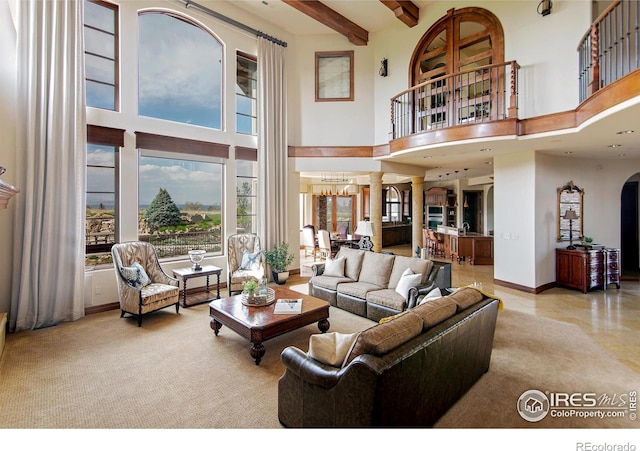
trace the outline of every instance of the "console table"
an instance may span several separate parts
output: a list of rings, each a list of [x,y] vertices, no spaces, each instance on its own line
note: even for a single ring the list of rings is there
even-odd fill
[[[196,277],[206,276],[206,293],[210,294],[209,283],[209,276],[213,274],[217,275],[217,294],[215,299],[220,299],[220,276],[222,269],[216,266],[210,265],[205,265],[199,270],[195,270],[191,267],[174,269],[173,272],[174,277],[183,279],[182,302],[182,306],[185,307],[211,301],[213,299],[206,299],[200,302],[191,304],[187,304],[186,300],[187,286],[187,280]]]
[[[556,248],[556,286],[578,289],[585,293],[594,288],[599,287],[606,289],[608,284],[616,284],[620,289],[620,276],[619,263],[620,253],[619,249],[599,249],[577,247],[573,250]]]

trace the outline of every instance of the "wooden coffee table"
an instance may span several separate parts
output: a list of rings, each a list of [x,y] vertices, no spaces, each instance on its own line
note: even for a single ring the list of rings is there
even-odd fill
[[[222,326],[225,325],[251,342],[250,354],[258,366],[265,353],[263,342],[269,339],[300,328],[318,321],[318,328],[323,333],[329,329],[329,302],[299,293],[277,285],[274,289],[276,299],[302,298],[302,312],[298,314],[274,314],[275,303],[264,306],[246,306],[241,301],[241,295],[213,300],[209,305],[211,321],[210,326],[217,336]]]

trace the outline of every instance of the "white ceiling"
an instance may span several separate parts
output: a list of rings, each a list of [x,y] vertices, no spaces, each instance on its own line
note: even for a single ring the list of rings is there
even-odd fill
[[[529,137],[467,141],[437,146],[392,157],[392,161],[425,168],[425,181],[481,177],[493,174],[492,164],[493,157],[502,153],[530,150],[567,158],[592,159],[636,159],[640,157],[640,98],[601,116],[590,124],[584,124],[578,129]],[[235,5],[283,28],[294,35],[325,34],[338,34],[334,31],[279,0],[234,0]],[[326,5],[370,32],[374,32],[399,22],[391,10],[377,0],[321,0]],[[412,0],[420,9],[428,8],[429,4],[435,2]],[[318,173],[302,173],[302,177],[319,177]],[[616,134],[625,130],[635,130],[630,134]],[[354,178],[359,173],[350,173]],[[622,147],[608,147],[618,144]],[[385,184],[390,176],[385,176]]]

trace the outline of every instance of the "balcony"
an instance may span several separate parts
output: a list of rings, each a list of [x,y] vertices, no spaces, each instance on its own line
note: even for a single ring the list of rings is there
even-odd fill
[[[519,66],[514,60],[506,63],[482,66],[469,70],[432,79],[404,91],[391,99],[391,140],[401,139],[419,133],[434,131],[460,125],[478,124],[517,118],[517,78]]]
[[[391,126],[388,155],[402,150],[467,139],[528,135],[573,128],[582,124],[595,115],[640,94],[638,86],[638,71],[640,64],[640,0],[624,1],[616,0],[600,15],[585,34],[578,47],[579,64],[578,69],[580,105],[574,110],[523,119],[518,118],[518,86],[518,74],[520,67],[516,61],[477,67],[467,71],[450,74],[429,80],[406,90],[391,99]],[[384,152],[379,152],[377,156],[383,156]]]

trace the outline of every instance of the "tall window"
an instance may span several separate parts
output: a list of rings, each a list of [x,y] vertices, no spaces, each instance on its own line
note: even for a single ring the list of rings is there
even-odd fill
[[[119,216],[118,193],[118,155],[124,139],[124,131],[89,125],[87,129],[87,159],[86,168],[87,180],[85,201],[86,205],[85,228],[86,255],[85,262],[86,266],[92,266],[111,263],[110,248],[118,240],[118,220]]]
[[[139,178],[138,208],[139,216],[139,239],[153,243],[160,257],[183,256],[193,249],[204,249],[209,253],[222,254],[223,164],[218,159],[146,150],[141,150],[138,164]]]
[[[236,160],[236,180],[237,212],[237,223],[238,233],[248,232],[257,233],[256,215],[257,211],[257,161]]]
[[[222,71],[223,45],[208,32],[184,18],[158,12],[141,13],[138,18],[139,36],[139,50],[138,111],[139,115],[216,129],[222,129]]]
[[[257,135],[257,63],[255,57],[239,52],[237,56],[236,101],[236,132],[244,134]]]
[[[387,221],[396,222],[401,221],[402,217],[402,201],[401,196],[397,188],[393,186],[389,186],[386,190],[385,207],[385,211],[386,213],[383,218],[383,222]]]
[[[118,110],[118,6],[95,0],[85,0],[84,5],[85,70],[86,90],[86,102],[87,106],[112,110]]]

